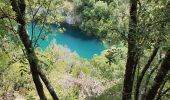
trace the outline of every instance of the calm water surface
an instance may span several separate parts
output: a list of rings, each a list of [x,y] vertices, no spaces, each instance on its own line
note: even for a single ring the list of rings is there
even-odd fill
[[[51,41],[55,39],[57,44],[58,44],[68,47],[71,51],[76,52],[82,57],[87,59],[91,59],[92,58],[94,54],[100,54],[105,48],[102,42],[95,38],[90,36],[88,36],[79,29],[72,26],[65,25],[64,28],[67,30],[63,32],[65,33],[61,33],[57,31],[55,30],[57,30],[57,26],[55,25],[51,25],[51,27],[52,35],[48,35],[48,37],[46,41],[42,40],[38,41],[38,42],[40,46],[43,50],[51,43]],[[36,34],[39,33],[40,29],[37,27],[36,26],[34,31]],[[31,32],[32,28],[30,23],[28,26],[28,29],[29,33],[33,33]],[[45,32],[44,30],[43,32]]]

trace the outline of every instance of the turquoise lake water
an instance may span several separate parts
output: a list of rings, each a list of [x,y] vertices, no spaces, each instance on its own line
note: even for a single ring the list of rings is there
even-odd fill
[[[81,56],[79,57],[87,58],[85,59],[90,59],[92,58],[94,54],[100,54],[104,49],[105,51],[105,48],[102,42],[95,38],[90,36],[88,36],[79,29],[72,26],[65,25],[64,28],[67,29],[63,32],[65,33],[61,33],[57,31],[55,30],[57,30],[57,26],[55,25],[51,25],[51,27],[52,35],[48,35],[48,36],[47,40],[41,40],[38,42],[40,47],[44,50],[51,42],[51,41],[55,39],[57,44],[59,44],[65,46],[71,50],[71,51],[76,52]],[[35,27],[34,31],[36,34],[39,33],[40,29],[37,27]],[[31,23],[30,25],[29,23],[28,28],[29,33],[33,33],[31,31],[32,27]]]

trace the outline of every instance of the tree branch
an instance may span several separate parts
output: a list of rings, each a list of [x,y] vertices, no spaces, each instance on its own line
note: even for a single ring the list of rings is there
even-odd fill
[[[33,79],[34,82],[39,96],[41,100],[45,100],[47,99],[43,90],[43,86],[41,82],[38,74],[37,67],[38,63],[36,58],[37,58],[34,51],[32,47],[31,40],[30,42],[29,37],[27,33],[26,33],[24,16],[25,14],[25,9],[26,5],[25,4],[25,0],[21,0],[17,1],[15,0],[11,0],[12,9],[16,12],[17,21],[20,25],[18,27],[18,32],[21,40],[26,50],[26,51],[28,58],[27,58],[29,62],[32,75]]]
[[[152,75],[155,71],[157,69],[158,69],[159,66],[162,61],[162,59],[160,59],[156,65],[155,64],[155,68],[154,66],[146,77],[146,81],[144,85],[144,92],[145,93],[141,94],[141,100],[145,100],[143,99],[145,98],[148,87],[149,81]]]
[[[42,33],[46,23],[45,23],[47,15],[48,15],[50,6],[52,1],[53,0],[50,0],[49,3],[47,10],[47,11],[43,20],[43,24],[42,22],[43,25],[36,39],[33,47],[35,48]]]
[[[170,87],[168,88],[160,94],[156,100],[160,100],[162,97],[163,96],[168,92],[170,91]]]
[[[154,84],[153,84],[148,92],[148,94],[146,96],[146,100],[153,100],[154,99],[156,95],[158,90],[164,81],[166,76],[167,76],[168,71],[169,73],[170,67],[170,49],[169,49],[166,54],[165,57],[165,58],[162,63],[160,69],[159,69],[157,74],[154,80]]]
[[[142,70],[142,71],[138,78],[136,85],[135,96],[135,100],[138,100],[139,98],[138,99],[139,95],[139,91],[141,83],[146,72],[150,66],[156,55],[159,49],[159,47],[155,47],[151,55],[150,55],[149,59],[146,64]]]

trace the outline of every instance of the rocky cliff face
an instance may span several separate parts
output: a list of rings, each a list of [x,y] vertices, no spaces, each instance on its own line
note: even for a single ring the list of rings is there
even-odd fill
[[[72,14],[68,12],[65,17],[65,23],[66,23],[70,25],[74,25],[80,23],[80,16],[75,14]]]
[[[57,8],[56,12],[58,15],[63,16],[64,16],[64,23],[66,23],[70,25],[74,25],[80,23],[80,15],[76,15],[74,11],[66,11],[62,8],[58,9]],[[44,8],[40,8],[36,7],[33,9],[33,14],[37,13],[38,14],[44,14],[48,11]]]
[[[75,11],[75,8],[73,3],[66,0],[67,1],[64,1],[63,5],[59,6],[56,10],[51,12],[51,11],[48,12],[49,14],[52,13],[56,13],[56,15],[60,17],[60,16],[64,17],[64,20],[62,20],[63,22],[69,24],[70,25],[74,25],[79,24],[81,20],[80,19],[80,15],[77,15]],[[47,9],[46,9],[42,7],[37,7],[33,8],[33,14],[37,13],[38,14],[46,14],[47,12]]]

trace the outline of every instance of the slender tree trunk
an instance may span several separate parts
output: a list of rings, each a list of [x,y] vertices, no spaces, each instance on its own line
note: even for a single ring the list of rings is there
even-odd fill
[[[140,74],[138,79],[137,80],[135,94],[135,100],[138,100],[139,98],[139,91],[141,83],[146,72],[150,66],[156,55],[159,49],[159,47],[155,47],[149,59],[146,64],[142,70],[141,74]]]
[[[170,68],[170,50],[168,50],[164,59],[159,70],[158,71],[158,72],[154,80],[154,82],[149,91],[148,90],[148,94],[146,96],[146,100],[153,100],[155,97],[157,93],[157,92],[161,85],[164,81],[165,77],[166,77],[168,72],[169,72]]]
[[[145,100],[143,99],[147,96],[146,95],[148,89],[149,81],[152,75],[155,71],[157,68],[158,70],[158,68],[162,61],[162,57],[155,66],[155,67],[151,69],[151,70],[146,77],[146,79],[144,83],[144,89],[143,87],[144,90],[140,97],[141,97],[140,100]]]
[[[11,0],[11,4],[13,8],[14,11],[16,12],[17,22],[20,24],[18,28],[18,32],[21,40],[26,50],[27,56],[28,56],[28,60],[29,62],[32,75],[34,83],[36,87],[36,89],[40,98],[40,100],[47,100],[47,99],[44,92],[43,87],[43,86],[39,77],[37,69],[38,62],[36,61],[38,61],[36,55],[35,57],[35,53],[31,44],[31,40],[30,42],[29,37],[27,33],[26,34],[25,23],[25,18],[24,20],[25,13],[25,9],[26,7],[25,2],[26,1],[22,0],[20,2],[15,0]]]
[[[130,0],[130,16],[129,27],[128,42],[128,49],[127,60],[125,73],[124,80],[123,92],[122,96],[122,100],[129,100],[131,99],[133,84],[135,73],[136,67],[139,59],[138,56],[138,51],[136,45],[136,41],[134,36],[136,32],[137,22],[137,0]]]
[[[20,37],[27,51],[28,60],[29,62],[32,75],[33,80],[36,87],[36,89],[40,98],[40,100],[47,100],[47,99],[44,92],[42,83],[41,83],[37,68],[38,62],[36,55],[35,57],[35,52],[30,48],[32,48],[30,44],[30,46],[28,45],[30,42],[27,34],[26,33],[25,26],[20,25],[18,30],[19,32]]]
[[[38,64],[38,59],[36,55],[30,39],[29,38],[29,37],[26,31],[25,21],[24,17],[25,19],[25,9],[26,7],[25,0],[11,0],[11,4],[13,9],[16,13],[17,21],[20,25],[18,27],[18,32],[21,40],[26,50],[26,53],[28,58],[27,58],[29,62],[32,75],[34,83],[36,87],[36,89],[40,98],[40,100],[47,100],[47,99],[44,92],[42,83],[41,82],[40,78],[41,77],[43,82],[44,82],[47,88],[54,100],[58,100],[58,98],[54,90],[54,89],[49,82],[47,78],[43,72],[40,68]],[[39,78],[39,74],[41,76]]]
[[[38,71],[40,76],[42,80],[46,86],[51,95],[54,100],[58,100],[58,97],[54,89],[48,80],[46,76],[40,68],[39,69]]]

